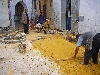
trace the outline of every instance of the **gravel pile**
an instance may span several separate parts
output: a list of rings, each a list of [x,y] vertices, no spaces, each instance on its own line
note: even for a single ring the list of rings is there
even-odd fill
[[[31,44],[30,41],[26,41],[24,42],[26,45],[26,52],[24,53],[20,53],[19,50],[18,43],[16,44],[0,44],[0,75],[61,75],[59,72],[60,67],[53,61],[52,61],[45,56],[38,50],[33,49]]]

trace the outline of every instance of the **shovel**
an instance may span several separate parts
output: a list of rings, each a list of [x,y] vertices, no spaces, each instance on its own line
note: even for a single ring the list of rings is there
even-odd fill
[[[70,60],[81,59],[85,57],[78,57],[76,58],[67,58],[55,59],[58,61],[65,61]]]

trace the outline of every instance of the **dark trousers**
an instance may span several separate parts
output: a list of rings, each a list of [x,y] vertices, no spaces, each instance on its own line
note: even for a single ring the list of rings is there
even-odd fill
[[[70,17],[66,19],[66,30],[71,30],[71,17]]]
[[[24,26],[24,33],[27,33],[29,29],[29,24],[23,24]]]
[[[90,50],[85,50],[84,57],[84,64],[88,65],[90,59],[92,56],[93,62],[94,64],[98,64],[98,56],[100,45],[100,33],[99,33],[95,35],[93,39],[92,45],[92,49]]]

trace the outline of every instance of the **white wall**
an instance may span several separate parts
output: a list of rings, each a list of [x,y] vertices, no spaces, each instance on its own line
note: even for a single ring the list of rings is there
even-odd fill
[[[98,29],[99,32],[100,29],[97,28],[96,29],[96,24],[99,28],[100,22],[99,18],[100,19],[99,11],[100,12],[100,7],[99,7],[97,9],[97,0],[80,0],[79,14],[79,16],[84,16],[84,21],[83,22],[79,22],[78,32],[81,33],[83,33],[87,31],[96,31]],[[100,0],[98,0],[99,2],[98,6],[99,5],[100,6]],[[97,10],[99,8],[98,12]],[[95,13],[97,12],[98,14]],[[97,15],[98,15],[98,16],[97,17]],[[96,22],[96,20],[97,20],[97,21]]]
[[[78,20],[79,10],[79,0],[71,0],[71,17],[72,15],[71,20],[71,31],[74,32],[78,32],[78,23],[75,21]]]
[[[53,0],[53,5],[54,17],[54,23],[55,27],[61,29],[61,0]]]
[[[10,24],[9,15],[8,4],[8,0],[0,0],[0,27],[8,27]]]
[[[10,7],[11,15],[12,23],[12,27],[15,28],[14,18],[15,12],[15,8],[16,4],[20,1],[23,1],[24,7],[25,8],[29,9],[28,10],[29,19],[30,17],[31,19],[32,11],[32,0],[14,0],[10,1]]]
[[[100,32],[100,0],[72,0],[71,5],[72,13],[71,28],[72,32],[76,32],[83,33],[89,31],[91,31]],[[65,5],[64,7],[65,3],[64,4],[65,0],[53,0],[53,4],[54,16],[55,27],[60,29],[64,29],[66,25],[64,25],[65,21],[64,22],[65,18],[64,20],[64,15],[65,9],[64,11]],[[79,23],[76,23],[76,19],[77,21],[79,17]],[[83,16],[84,18],[84,19],[82,22],[81,20]]]
[[[96,32],[99,32],[100,34],[100,0],[97,0],[97,7],[96,5],[97,9],[96,7],[97,12],[96,17]]]
[[[61,0],[61,29],[65,29],[66,31],[66,14],[65,16],[66,12],[66,0]]]

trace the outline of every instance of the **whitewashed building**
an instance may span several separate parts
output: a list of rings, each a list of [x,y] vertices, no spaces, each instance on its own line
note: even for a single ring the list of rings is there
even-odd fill
[[[66,7],[69,7],[70,1],[71,3],[71,17],[72,15],[71,22],[71,30],[72,32],[76,32],[83,33],[87,31],[91,31],[100,32],[100,13],[99,15],[100,9],[100,0],[53,0],[53,4],[54,16],[54,21],[55,25],[54,23],[55,27],[57,27],[62,29],[66,29],[66,17],[65,15],[66,11]]]
[[[12,23],[11,21],[12,24],[12,28],[13,26],[15,28],[17,24],[21,24],[21,15],[25,8],[29,9],[28,10],[28,14],[30,19],[32,15],[32,12],[33,8],[32,10],[33,6],[32,8],[33,1],[31,0],[10,0],[10,9],[9,7],[11,15],[10,14],[11,18]],[[18,22],[20,23],[17,23]]]
[[[100,10],[100,0],[80,0],[79,7],[79,17],[82,16],[83,16],[84,20],[79,22],[78,27],[78,31],[81,33],[92,30],[93,31],[100,32],[100,12],[99,14]]]
[[[65,29],[66,31],[66,15],[65,17],[66,12],[66,8],[69,7],[71,8],[71,31],[73,32],[77,32],[81,33],[92,30],[93,31],[100,32],[100,13],[99,15],[100,9],[100,1],[98,0],[8,0],[10,1],[8,5],[7,2],[9,1],[5,0],[0,0],[0,7],[3,7],[1,8],[0,9],[1,16],[0,19],[0,25],[1,23],[0,27],[7,26],[10,24],[10,21],[11,20],[11,24],[13,28],[17,28],[15,27],[19,24],[16,22],[20,22],[19,25],[21,25],[21,13],[23,12],[24,8],[27,8],[28,10],[28,14],[30,19],[32,16],[36,17],[36,14],[38,18],[40,11],[43,11],[43,13],[45,17],[46,18],[50,20],[51,26],[57,29]],[[10,18],[10,19],[9,21],[9,16]],[[9,5],[9,9],[8,7]],[[5,17],[6,15],[6,19]],[[3,9],[4,8],[6,9]],[[10,16],[9,15],[10,13]]]
[[[9,15],[8,2],[9,1],[4,0],[0,0],[0,27],[8,27],[10,24]]]

